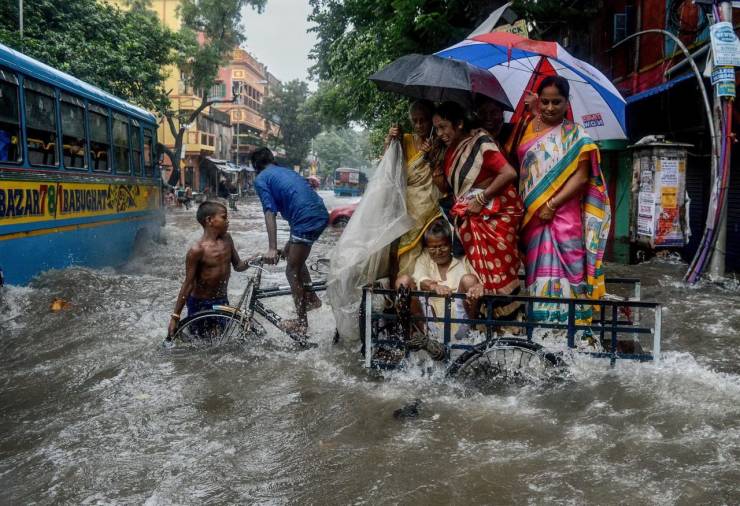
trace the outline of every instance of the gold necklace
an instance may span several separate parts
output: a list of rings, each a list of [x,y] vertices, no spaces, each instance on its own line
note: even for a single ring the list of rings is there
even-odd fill
[[[542,121],[540,116],[538,116],[537,115],[536,120],[534,127],[534,131],[536,132],[539,132],[542,128]]]
[[[539,132],[541,129],[541,119],[539,115],[535,118],[534,130],[535,132]]]

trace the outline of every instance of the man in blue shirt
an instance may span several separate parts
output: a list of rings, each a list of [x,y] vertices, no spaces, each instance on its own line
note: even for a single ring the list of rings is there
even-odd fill
[[[298,318],[284,322],[283,329],[290,332],[305,333],[307,326],[307,311],[320,307],[321,301],[315,293],[304,291],[304,284],[311,284],[311,278],[305,262],[309,255],[313,244],[319,237],[328,224],[328,213],[322,200],[303,177],[291,170],[274,164],[274,157],[270,149],[262,147],[251,154],[251,162],[257,173],[254,186],[262,204],[268,236],[268,251],[263,257],[264,263],[275,264],[278,260],[276,216],[278,212],[290,224],[290,237],[282,252],[287,261],[286,276],[291,288]]]

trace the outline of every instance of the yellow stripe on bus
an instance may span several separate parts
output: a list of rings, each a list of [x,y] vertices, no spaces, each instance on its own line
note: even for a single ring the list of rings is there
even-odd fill
[[[0,241],[38,236],[68,231],[77,229],[90,228],[113,224],[114,223],[130,221],[139,221],[151,219],[151,216],[137,216],[133,217],[127,217],[119,219],[108,220],[89,223],[78,224],[28,231],[17,232],[0,236]]]

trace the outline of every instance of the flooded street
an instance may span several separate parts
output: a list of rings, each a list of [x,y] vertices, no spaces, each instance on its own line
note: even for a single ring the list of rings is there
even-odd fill
[[[266,325],[269,335],[246,348],[187,354],[166,353],[159,348],[183,277],[186,247],[200,235],[194,209],[169,212],[166,246],[149,244],[122,269],[94,270],[76,268],[42,274],[28,287],[7,287],[0,299],[0,475],[1,504],[455,504],[492,503],[541,504],[739,504],[740,498],[740,288],[735,284],[686,287],[680,282],[686,265],[658,260],[634,267],[612,266],[608,273],[643,278],[643,300],[664,301],[663,360],[656,364],[620,362],[612,369],[607,361],[579,357],[571,365],[571,379],[558,384],[504,389],[493,395],[462,395],[456,386],[408,371],[379,380],[362,369],[357,342],[332,343],[334,317],[326,306],[308,316],[317,349],[296,352],[289,340]],[[232,234],[241,256],[264,252],[267,240],[259,202],[252,200],[230,215]],[[420,418],[407,421],[394,420],[392,411],[416,398],[423,400]],[[314,249],[313,257],[327,257],[339,232],[328,229]],[[231,301],[237,300],[247,276],[234,272],[230,288]],[[293,313],[288,297],[267,301],[281,314]],[[70,302],[68,309],[54,313],[48,307],[55,296]],[[276,267],[262,284],[285,284],[283,273]],[[280,222],[279,239],[287,239],[286,222]]]

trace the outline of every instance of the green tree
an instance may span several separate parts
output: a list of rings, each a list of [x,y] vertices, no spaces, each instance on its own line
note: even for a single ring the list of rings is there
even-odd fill
[[[181,36],[162,26],[154,13],[141,8],[122,11],[108,4],[92,0],[68,0],[61,2],[50,0],[24,0],[24,37],[21,42],[18,31],[19,21],[18,1],[0,2],[0,42],[19,50],[32,57],[150,110],[159,110],[169,104],[163,86],[166,76],[166,66],[175,62],[176,53],[184,48]]]
[[[340,129],[332,129],[321,133],[313,140],[313,150],[320,161],[320,171],[321,175],[331,174],[339,167],[350,167],[362,169],[367,169],[371,164],[369,157],[371,152],[368,132],[364,130],[359,132],[351,128],[344,128]]]
[[[381,92],[368,80],[368,76],[400,56],[410,53],[432,53],[461,40],[491,13],[500,2],[482,0],[311,0],[312,12],[309,19],[316,23],[317,43],[311,53],[316,63],[311,72],[321,81],[316,103],[325,123],[343,126],[355,121],[374,129],[374,138],[381,138],[380,131],[385,130],[390,124],[406,118],[407,100],[391,94]]]
[[[17,2],[0,2],[0,41],[48,64],[145,108],[156,111],[166,118],[170,129],[176,140],[174,150],[167,150],[175,166],[179,165],[185,131],[205,108],[227,100],[209,98],[208,92],[215,81],[220,64],[229,53],[245,39],[240,26],[242,9],[249,5],[261,12],[267,0],[181,0],[180,12],[183,22],[181,32],[174,32],[166,28],[150,8],[150,0],[128,0],[123,10],[98,0],[24,0],[24,40],[20,40],[18,31],[19,15]],[[188,87],[202,100],[193,110],[173,110],[169,96],[174,90],[164,90],[164,84],[172,64],[176,64]]]
[[[548,39],[552,40],[563,36],[564,32],[577,31],[584,31],[580,29],[603,8],[603,0],[514,0],[511,8],[529,22],[534,29],[535,38]]]
[[[272,144],[280,145],[285,149],[287,163],[291,165],[302,165],[310,150],[312,140],[321,130],[321,126],[313,99],[309,92],[307,83],[296,79],[279,85],[275,89],[271,89],[263,104],[263,115],[278,126],[279,134],[271,139]]]
[[[186,41],[185,48],[178,56],[177,65],[184,82],[200,100],[200,104],[192,110],[175,110],[170,107],[160,109],[161,114],[166,118],[169,128],[175,139],[174,150],[166,150],[175,167],[179,167],[180,163],[185,132],[204,110],[215,104],[237,101],[239,94],[234,92],[232,99],[216,98],[209,96],[209,91],[215,83],[220,65],[227,59],[234,48],[245,40],[241,27],[242,11],[247,5],[261,12],[267,0],[181,0],[180,13],[183,23],[181,34]]]

